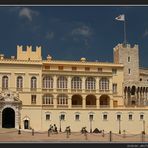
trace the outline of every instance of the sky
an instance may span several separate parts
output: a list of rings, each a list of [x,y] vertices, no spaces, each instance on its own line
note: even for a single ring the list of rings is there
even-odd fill
[[[115,20],[115,18],[121,14],[125,14],[126,24],[127,43],[132,45],[139,44],[139,49],[140,67],[148,67],[148,59],[147,61],[148,53],[148,6],[131,6],[125,5],[127,6],[0,6],[0,53],[5,55],[6,57],[10,57],[12,55],[16,56],[17,45],[23,45],[25,51],[25,47],[31,45],[35,51],[36,46],[42,46],[42,58],[46,60],[47,54],[51,55],[53,59],[58,60],[80,60],[81,57],[85,57],[88,61],[111,62],[113,61],[113,48],[119,43],[123,43],[124,39],[124,22]]]

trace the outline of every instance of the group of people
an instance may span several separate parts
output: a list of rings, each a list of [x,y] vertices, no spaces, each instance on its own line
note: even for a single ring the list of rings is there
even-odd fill
[[[50,125],[48,131],[52,133],[58,133],[57,127],[56,124],[52,125],[51,123]]]

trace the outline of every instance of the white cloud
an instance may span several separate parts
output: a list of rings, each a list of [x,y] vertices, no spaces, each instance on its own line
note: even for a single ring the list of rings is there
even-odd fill
[[[75,35],[80,35],[86,37],[90,37],[92,34],[92,32],[88,26],[82,25],[84,26],[81,26],[72,30],[71,34],[74,36]]]
[[[47,32],[46,37],[46,39],[50,40],[54,38],[55,35],[54,32]]]
[[[19,16],[22,17],[26,18],[30,21],[32,21],[33,17],[33,16],[37,15],[35,16],[39,15],[39,12],[32,10],[29,8],[23,7],[25,8],[20,9],[19,12]]]
[[[143,37],[144,37],[148,36],[148,30],[146,29],[143,35]]]

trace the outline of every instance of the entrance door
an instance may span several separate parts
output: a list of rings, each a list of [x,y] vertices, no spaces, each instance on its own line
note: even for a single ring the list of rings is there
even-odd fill
[[[11,108],[5,108],[2,113],[2,127],[5,128],[15,128],[15,113],[13,109]]]
[[[29,120],[24,120],[24,129],[29,129]]]

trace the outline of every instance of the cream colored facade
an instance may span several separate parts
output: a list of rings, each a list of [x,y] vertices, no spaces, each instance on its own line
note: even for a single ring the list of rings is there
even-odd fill
[[[5,128],[12,127],[19,128],[26,130],[32,128],[37,131],[47,131],[50,124],[56,124],[59,130],[64,131],[67,126],[71,126],[71,131],[80,131],[83,126],[86,126],[88,131],[92,131],[96,128],[107,132],[111,131],[117,133],[124,130],[130,133],[139,133],[142,131],[148,132],[148,109],[147,104],[148,94],[148,70],[139,67],[139,50],[136,44],[133,48],[129,45],[118,44],[114,49],[114,63],[88,62],[85,58],[81,58],[80,61],[60,61],[52,59],[52,58],[49,54],[46,60],[43,60],[41,54],[41,47],[36,47],[36,51],[32,51],[32,46],[27,46],[24,52],[22,46],[17,46],[17,57],[12,56],[9,60],[2,53],[0,56],[0,93],[1,91],[0,100],[0,126]],[[8,115],[12,116],[8,119]]]

